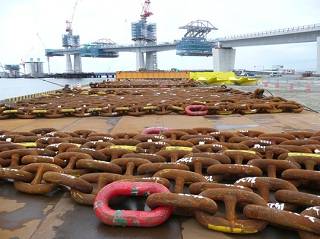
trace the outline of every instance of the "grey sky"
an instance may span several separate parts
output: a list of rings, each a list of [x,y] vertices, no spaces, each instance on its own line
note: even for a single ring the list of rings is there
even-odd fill
[[[156,22],[158,30],[158,42],[165,42],[181,38],[184,32],[177,27],[197,19],[203,19],[208,20],[220,30],[210,34],[210,38],[241,33],[247,33],[308,24],[320,23],[320,1],[316,0],[240,0],[152,0],[151,8],[155,15],[150,18],[150,22]],[[20,63],[21,59],[26,60],[31,57],[44,59],[44,48],[61,48],[61,37],[65,28],[65,20],[71,17],[74,0],[0,0],[0,27],[1,31],[0,46],[0,60],[1,64],[14,63]],[[124,44],[131,43],[131,22],[139,19],[143,0],[80,0],[74,19],[74,32],[81,35],[81,43],[87,43],[102,38],[110,38],[115,42]],[[294,68],[302,70],[314,70],[316,62],[316,43],[298,44],[274,46],[237,48],[236,67],[241,68],[268,67],[272,65],[281,64],[288,68]],[[158,53],[158,65],[160,69],[169,69],[173,68],[186,69],[212,68],[212,57],[181,57],[175,55],[175,51]],[[102,71],[135,70],[135,55],[131,53],[120,53],[120,57],[116,59],[83,59],[83,71]],[[52,70],[58,72],[64,71],[65,65],[63,57],[52,58],[51,65]]]

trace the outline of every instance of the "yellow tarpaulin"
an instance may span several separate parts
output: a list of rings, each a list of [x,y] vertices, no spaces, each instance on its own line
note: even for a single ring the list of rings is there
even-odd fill
[[[237,77],[235,73],[233,72],[190,72],[190,79],[195,80],[201,82],[205,84],[224,85],[234,85],[232,84],[239,85],[256,85],[258,81],[257,79],[245,77]]]

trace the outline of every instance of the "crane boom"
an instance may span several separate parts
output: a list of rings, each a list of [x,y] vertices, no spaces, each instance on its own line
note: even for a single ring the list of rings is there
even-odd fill
[[[151,0],[145,0],[142,11],[141,15],[140,15],[142,19],[146,19],[152,15],[154,14],[150,11],[150,8]]]
[[[72,24],[74,19],[76,10],[79,2],[81,0],[76,0],[74,5],[73,7],[72,14],[70,19],[66,21],[66,32],[70,32],[68,33],[72,34],[73,28],[72,29]]]
[[[76,10],[77,7],[80,0],[76,0],[76,1],[73,8],[72,16],[70,22],[71,20],[71,24],[73,22]]]

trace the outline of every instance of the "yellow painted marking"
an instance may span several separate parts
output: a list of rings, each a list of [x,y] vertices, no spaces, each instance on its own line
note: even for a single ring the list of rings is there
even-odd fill
[[[204,100],[203,102],[199,101],[193,101],[194,104],[206,104],[206,102]]]
[[[33,110],[32,113],[47,113],[47,110],[43,109],[36,109],[38,110]]]
[[[184,111],[184,109],[182,107],[174,106],[169,107],[174,110],[177,110]]]
[[[155,106],[147,106],[142,108],[145,110],[154,110],[158,108]]]
[[[128,111],[129,109],[129,107],[118,107],[114,109],[117,111]]]
[[[226,150],[223,152],[242,152],[256,155],[256,152],[255,151],[245,150]]]
[[[223,226],[214,225],[210,224],[208,224],[208,229],[209,229],[213,230],[227,233],[242,234],[248,234],[255,233],[258,231],[256,230],[247,230],[244,228],[235,228]]]
[[[233,113],[232,111],[218,111],[217,113],[220,115],[229,115]]]
[[[75,109],[61,109],[60,112],[65,113],[70,113],[75,112]]]
[[[114,145],[109,147],[111,148],[109,149],[124,149],[132,151],[136,151],[136,146],[122,145]]]
[[[273,109],[275,110],[267,110],[267,112],[272,113],[279,113],[283,112],[283,111],[279,109],[280,110]]]
[[[172,150],[177,150],[188,151],[192,151],[192,147],[188,147],[176,146],[169,146],[164,149],[169,151]]]
[[[36,148],[37,146],[36,142],[23,142],[21,143],[16,143],[16,144],[29,148]]]
[[[6,114],[12,113],[16,113],[19,111],[17,110],[5,110],[1,113]]]
[[[311,157],[316,157],[320,158],[320,154],[316,154],[306,153],[288,153],[289,158],[291,156],[296,156]]]
[[[244,114],[254,114],[258,111],[256,110],[253,110],[249,111],[243,111]]]

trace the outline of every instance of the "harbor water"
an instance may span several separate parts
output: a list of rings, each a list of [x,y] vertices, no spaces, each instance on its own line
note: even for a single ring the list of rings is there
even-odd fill
[[[265,92],[265,95],[273,94],[275,96],[280,96],[290,100],[294,100],[316,111],[320,111],[320,79],[312,78],[314,79],[302,79],[292,76],[286,76],[282,77],[272,78],[270,77],[262,78],[256,86],[231,86],[244,91],[252,91],[258,88],[263,88],[271,92]],[[32,94],[48,91],[60,89],[68,83],[71,87],[79,85],[83,86],[87,85],[91,82],[99,82],[104,80],[107,78],[96,78],[74,79],[37,79],[9,78],[11,79],[4,78],[0,78],[0,101],[8,98]]]
[[[99,82],[107,79],[105,78],[95,78],[73,79],[68,79],[38,78],[0,78],[0,101],[9,98],[20,96],[28,95],[38,93],[55,90],[62,89],[67,83],[71,87],[79,85],[82,86],[88,85],[91,82]]]

